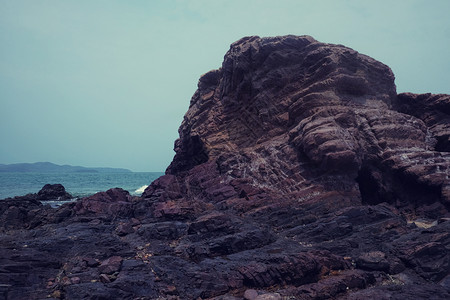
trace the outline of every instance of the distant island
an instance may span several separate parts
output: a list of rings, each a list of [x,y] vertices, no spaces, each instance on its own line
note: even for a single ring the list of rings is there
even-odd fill
[[[109,168],[105,167],[99,168],[65,165],[59,165],[49,162],[38,162],[34,163],[27,163],[5,164],[0,164],[0,172],[25,172],[48,173],[77,173],[81,172],[92,173],[104,173],[119,172],[128,173],[133,171],[127,169],[121,168]]]

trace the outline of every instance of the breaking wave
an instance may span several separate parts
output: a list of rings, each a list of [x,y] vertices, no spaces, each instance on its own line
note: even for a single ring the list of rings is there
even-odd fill
[[[144,185],[134,191],[134,193],[138,194],[142,194],[148,186],[149,185]]]

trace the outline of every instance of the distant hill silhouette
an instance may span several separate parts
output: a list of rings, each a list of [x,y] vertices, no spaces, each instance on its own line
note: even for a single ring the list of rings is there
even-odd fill
[[[50,173],[61,173],[82,172],[95,173],[118,172],[131,172],[130,170],[122,168],[95,168],[78,166],[64,165],[59,165],[49,162],[37,162],[35,163],[27,163],[5,164],[0,164],[0,172],[27,172]]]

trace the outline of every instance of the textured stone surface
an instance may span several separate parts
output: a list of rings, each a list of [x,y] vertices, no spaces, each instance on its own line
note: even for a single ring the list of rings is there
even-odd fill
[[[151,183],[139,199],[120,189],[113,189],[52,209],[25,197],[22,201],[11,199],[0,204],[1,231],[0,240],[0,293],[11,298],[124,299],[289,299],[449,299],[450,230],[449,211],[449,95],[396,94],[393,72],[385,65],[344,46],[320,43],[309,37],[286,36],[271,38],[246,37],[231,45],[221,68],[202,75],[179,131],[180,137],[175,143],[176,154],[165,175]]]

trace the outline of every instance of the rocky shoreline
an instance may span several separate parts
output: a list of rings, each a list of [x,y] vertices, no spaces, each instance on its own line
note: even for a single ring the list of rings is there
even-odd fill
[[[175,156],[165,175],[154,181],[139,198],[121,189],[112,189],[53,209],[34,198],[0,200],[0,297],[7,299],[369,299],[450,299],[450,153],[450,95],[397,94],[392,71],[386,65],[344,46],[320,43],[308,36],[285,36],[270,38],[246,37],[231,45],[221,68],[202,75],[179,131],[180,137],[175,143]]]

